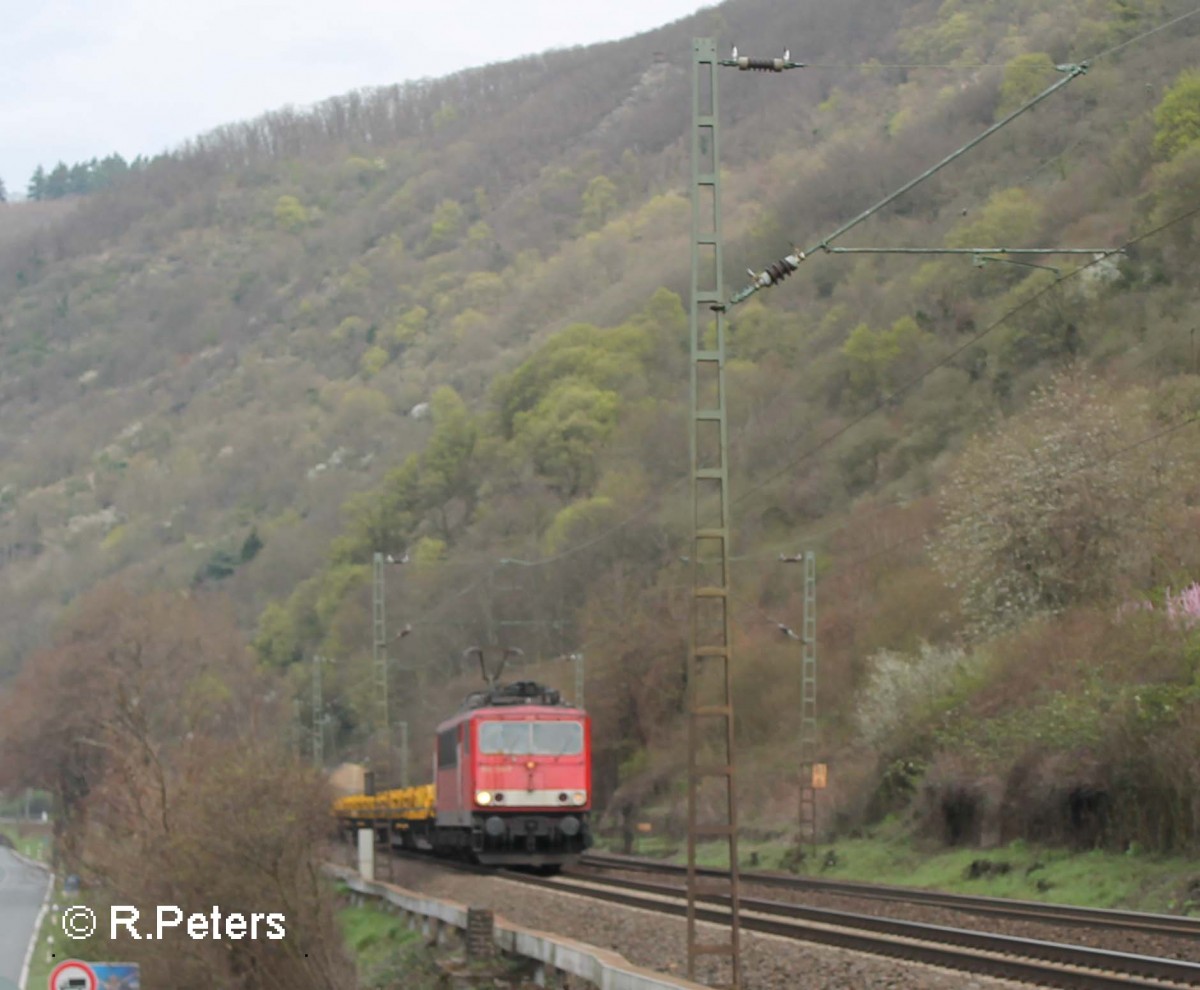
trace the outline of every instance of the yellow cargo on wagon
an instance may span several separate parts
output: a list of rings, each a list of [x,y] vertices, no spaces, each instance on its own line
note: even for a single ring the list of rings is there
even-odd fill
[[[334,802],[333,813],[342,825],[348,828],[362,828],[389,824],[402,829],[407,822],[424,821],[434,817],[435,789],[432,784],[417,787],[389,790],[373,795],[354,795],[341,798]]]

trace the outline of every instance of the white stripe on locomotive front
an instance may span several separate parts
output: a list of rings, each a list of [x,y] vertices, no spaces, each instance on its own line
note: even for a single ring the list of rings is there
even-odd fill
[[[506,808],[553,807],[570,808],[572,790],[553,789],[551,790],[508,790],[492,791],[492,799],[487,807],[494,811],[500,811]]]

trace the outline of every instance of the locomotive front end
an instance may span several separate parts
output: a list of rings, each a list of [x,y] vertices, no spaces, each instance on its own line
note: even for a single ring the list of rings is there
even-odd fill
[[[590,823],[591,795],[590,723],[585,713],[579,709],[526,706],[509,709],[485,709],[476,712],[471,724],[474,744],[472,814],[475,857],[482,863],[516,863],[539,866],[559,865],[577,857],[591,845]]]

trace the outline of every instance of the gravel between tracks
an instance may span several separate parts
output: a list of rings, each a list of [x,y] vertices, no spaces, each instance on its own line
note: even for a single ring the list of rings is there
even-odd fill
[[[834,894],[818,891],[791,890],[755,884],[743,874],[742,897],[805,904],[814,907],[909,920],[934,925],[974,929],[1016,937],[1079,945],[1119,952],[1155,956],[1192,962],[1200,961],[1200,939],[1194,937],[1161,935],[1131,930],[1006,918],[986,913],[973,913],[919,904]],[[645,874],[629,873],[630,878],[647,879]],[[623,875],[605,871],[608,876]]]
[[[1117,952],[1139,954],[1193,962],[1200,961],[1200,937],[1160,935],[1134,930],[1007,918],[984,912],[973,912],[899,901],[755,884],[748,874],[742,873],[741,897],[801,904],[813,907],[882,917],[899,918],[932,925],[972,929],[1023,938],[1080,945]],[[627,872],[607,870],[596,871],[598,876],[611,879],[627,876],[630,880],[671,883],[671,879],[634,871]],[[578,867],[573,869],[575,875],[586,877],[593,869]]]
[[[531,888],[501,877],[470,875],[448,870],[433,863],[396,860],[392,883],[432,896],[489,909],[519,925],[556,934],[620,953],[634,964],[662,972],[682,975],[686,968],[686,933],[684,921],[596,902],[572,895]],[[809,944],[743,932],[743,984],[750,990],[1016,990],[1029,985],[967,974],[830,947]],[[377,864],[377,877],[388,882],[387,865]]]

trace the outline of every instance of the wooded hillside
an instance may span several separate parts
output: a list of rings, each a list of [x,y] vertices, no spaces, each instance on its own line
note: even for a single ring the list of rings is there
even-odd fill
[[[838,242],[843,247],[1123,248],[1112,256],[816,254],[791,278],[731,311],[728,373],[737,564],[740,739],[761,770],[746,786],[755,821],[791,820],[777,776],[792,772],[798,653],[777,624],[800,625],[801,582],[778,554],[819,551],[822,738],[837,769],[827,811],[841,823],[908,807],[939,835],[1040,832],[1074,840],[1195,844],[1200,654],[1184,591],[1200,579],[1194,420],[1200,410],[1194,275],[1200,229],[1200,15],[1147,34],[1187,10],[1160,0],[734,0],[628,41],[536,56],[436,80],[334,97],[310,111],[286,110],[217,130],[83,198],[0,207],[0,670],[11,675],[49,636],[63,606],[109,575],[132,585],[230,595],[263,663],[284,671],[307,720],[309,657],[330,655],[331,744],[344,756],[381,747],[371,669],[371,553],[408,560],[387,570],[389,624],[413,632],[395,645],[396,711],[419,741],[475,675],[461,666],[462,649],[485,642],[523,648],[531,672],[570,687],[570,669],[552,659],[583,650],[602,755],[602,794],[629,806],[668,804],[676,770],[688,599],[687,313],[690,39],[708,35],[758,58],[790,53],[810,67],[779,76],[729,71],[721,80],[726,285],[814,243],[1063,77],[1056,67],[1088,61],[1087,72]],[[1084,825],[1070,819],[1063,796],[1083,788],[1105,796]],[[947,795],[966,795],[966,823],[945,813]],[[1006,803],[1016,787],[1034,796],[1018,809]]]

